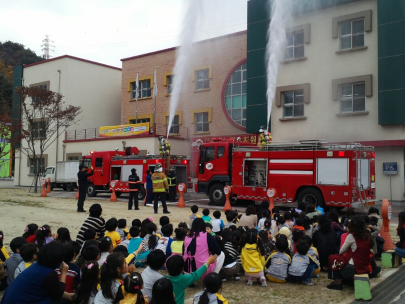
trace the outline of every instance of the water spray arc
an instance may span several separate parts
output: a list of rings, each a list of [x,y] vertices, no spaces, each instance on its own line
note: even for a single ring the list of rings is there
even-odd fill
[[[173,122],[179,99],[184,78],[190,71],[189,67],[193,40],[196,35],[197,26],[202,7],[201,6],[203,1],[193,0],[195,1],[189,1],[189,5],[183,22],[180,42],[180,46],[177,50],[176,55],[176,61],[173,73],[174,74],[173,87],[171,94],[169,113],[169,117],[167,133],[167,137],[168,137]]]
[[[273,102],[274,101],[277,82],[279,63],[282,57],[286,42],[286,26],[291,16],[292,4],[292,0],[270,0],[270,17],[271,21],[269,25],[267,36],[266,56],[267,70],[267,93],[266,91],[267,99],[267,130],[269,130],[269,126]]]

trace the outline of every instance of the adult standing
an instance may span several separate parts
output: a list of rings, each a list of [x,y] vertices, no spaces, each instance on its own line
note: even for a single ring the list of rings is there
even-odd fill
[[[169,201],[171,202],[175,202],[176,198],[176,186],[177,182],[176,178],[175,169],[174,167],[171,167],[170,171],[168,173],[167,177],[169,188]]]
[[[89,211],[90,215],[89,216],[84,222],[81,227],[78,233],[76,241],[81,245],[85,242],[84,233],[90,228],[94,229],[96,231],[98,239],[104,236],[104,233],[106,229],[105,226],[105,221],[102,217],[102,208],[100,204],[94,204],[90,207]]]
[[[38,261],[18,275],[12,283],[8,287],[3,296],[1,303],[6,304],[34,303],[43,304],[50,304],[54,300],[59,300],[63,297],[70,302],[73,301],[74,293],[65,293],[66,276],[69,268],[67,264],[63,262],[65,250],[62,244],[54,241],[40,248],[38,255]],[[55,269],[60,268],[61,275],[59,279]]]
[[[222,252],[220,247],[213,236],[206,232],[204,219],[198,218],[193,221],[189,235],[184,239],[183,254],[183,258],[185,262],[184,271],[188,273],[192,273],[201,267],[206,262],[210,255],[217,255],[217,259],[216,263],[211,264],[204,276],[212,272],[219,273],[223,265],[225,258],[225,254]]]
[[[89,173],[87,172],[89,168],[83,165],[80,165],[78,175],[77,173],[78,179],[79,193],[79,197],[77,205],[77,212],[86,212],[83,208],[85,199],[86,199],[87,187],[87,179],[88,177],[93,175],[94,171],[93,172],[93,168],[91,165],[90,168],[91,172]]]
[[[146,199],[144,205],[145,207],[146,205],[147,204],[152,204],[153,202],[153,185],[151,177],[152,177],[152,172],[151,170],[147,170],[146,173],[146,191],[147,191],[146,195]]]
[[[256,210],[254,206],[253,205],[249,205],[246,210],[244,215],[241,217],[238,225],[241,227],[249,227],[249,229],[254,228],[257,226],[257,219]]]
[[[135,210],[139,210],[138,205],[138,196],[140,180],[137,174],[136,173],[136,169],[132,167],[131,172],[132,174],[128,177],[129,191],[129,193],[128,210],[132,210],[132,205],[134,204],[135,206]]]
[[[154,199],[154,213],[157,214],[158,212],[158,202],[159,198],[162,201],[163,211],[164,214],[169,214],[171,213],[167,210],[166,199],[166,193],[169,189],[167,180],[166,175],[162,172],[163,170],[162,165],[158,162],[155,166],[154,172],[152,176],[153,189]]]

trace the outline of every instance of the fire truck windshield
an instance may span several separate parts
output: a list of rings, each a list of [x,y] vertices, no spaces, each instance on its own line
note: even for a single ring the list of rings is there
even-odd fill
[[[91,165],[91,158],[85,158],[83,162],[83,165],[86,167],[90,167]]]

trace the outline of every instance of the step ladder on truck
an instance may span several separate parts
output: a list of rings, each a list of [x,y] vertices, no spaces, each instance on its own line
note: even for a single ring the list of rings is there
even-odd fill
[[[211,205],[221,205],[225,204],[224,186],[229,184],[232,188],[232,196],[233,200],[259,201],[268,199],[266,193],[267,189],[273,188],[277,191],[274,201],[284,203],[307,202],[324,208],[328,207],[341,208],[348,207],[357,208],[362,206],[366,209],[375,203],[375,155],[374,148],[360,145],[356,143],[340,144],[330,144],[317,140],[310,140],[293,143],[274,143],[260,147],[230,139],[215,139],[209,143],[204,143],[199,146],[200,151],[198,160],[196,192],[208,194]]]

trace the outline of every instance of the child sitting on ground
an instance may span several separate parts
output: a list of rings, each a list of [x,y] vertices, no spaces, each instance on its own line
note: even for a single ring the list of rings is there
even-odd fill
[[[147,255],[152,251],[155,250],[159,238],[156,234],[157,227],[154,223],[151,223],[147,224],[147,230],[148,234],[143,238],[142,245],[143,246],[142,253],[142,259],[138,258],[136,262],[142,263],[146,262]]]
[[[116,231],[117,231],[120,236],[121,240],[122,241],[123,241],[127,238],[128,232],[125,228],[127,227],[126,219],[119,219],[118,222],[118,227]]]
[[[284,213],[285,223],[289,225],[290,230],[292,230],[294,226],[294,222],[291,219],[291,213],[288,211]]]
[[[225,242],[224,245],[224,251],[226,251],[227,252],[224,254],[229,254],[232,258],[238,262],[240,268],[242,267],[240,253],[240,244],[242,237],[242,235],[240,231],[236,230],[231,233],[231,235],[230,240]]]
[[[264,224],[267,219],[269,216],[269,210],[263,210],[262,213],[262,217],[259,221],[258,223],[258,227],[259,231],[262,230],[266,229],[265,228]]]
[[[242,239],[241,246],[241,259],[242,265],[248,279],[248,285],[253,285],[253,281],[255,278],[260,281],[263,287],[267,286],[266,281],[263,270],[265,262],[264,257],[265,254],[262,242],[258,237],[256,229],[249,229]]]
[[[39,250],[43,245],[45,245],[49,243],[54,240],[55,236],[56,235],[52,234],[51,227],[48,225],[43,225],[43,226],[38,228],[37,234],[37,238],[36,242],[38,246]]]
[[[219,211],[215,211],[213,214],[213,215],[215,219],[212,220],[212,231],[217,235],[221,235],[221,232],[224,227],[224,224],[221,218],[221,212]]]
[[[175,231],[175,239],[171,244],[171,250],[172,254],[182,255],[183,253],[183,247],[185,238],[187,234],[187,232],[185,229],[181,228],[176,228]]]
[[[149,266],[142,272],[142,277],[144,286],[142,290],[143,294],[148,296],[150,301],[152,298],[152,291],[154,283],[158,280],[163,277],[158,271],[163,267],[166,261],[165,254],[160,250],[154,250],[149,254],[147,258],[147,262]]]
[[[210,212],[209,209],[205,208],[202,213],[203,213],[203,216],[201,218],[205,221],[203,222],[207,222],[210,223],[211,221],[211,217],[209,216]]]
[[[311,286],[315,284],[311,282],[311,278],[315,270],[319,267],[315,261],[308,255],[308,251],[310,248],[308,241],[300,240],[297,244],[296,249],[297,247],[297,253],[293,256],[291,264],[288,270],[289,273],[288,280],[294,282],[301,282],[306,285]]]
[[[166,216],[162,216],[159,220],[159,225],[160,223],[161,228],[166,225],[169,225],[170,224],[170,220],[169,217]],[[158,234],[160,238],[162,235],[161,229],[160,228],[157,232],[157,234]]]
[[[157,244],[156,249],[159,249],[165,253],[166,257],[166,258],[170,257],[172,253],[171,250],[171,244],[173,241],[174,240],[170,237],[173,233],[173,226],[170,224],[162,227],[162,232],[163,236],[158,240]]]
[[[4,268],[4,263],[9,257],[9,256],[6,249],[3,245],[4,239],[4,235],[2,231],[0,231],[0,291],[7,287],[7,279],[6,272]]]
[[[76,295],[75,299],[73,303],[76,304],[83,304],[94,303],[94,299],[97,293],[97,289],[99,282],[99,274],[100,270],[99,265],[96,261],[89,261],[82,265],[81,272],[81,282],[79,286],[76,291]]]
[[[186,230],[188,233],[190,230],[186,222],[183,221],[178,224],[178,228],[182,228]]]
[[[29,243],[35,243],[36,241],[36,236],[38,228],[38,225],[34,224],[30,224],[26,226],[24,230],[24,234],[21,236]]]
[[[198,206],[197,205],[193,205],[191,208],[192,213],[189,214],[189,218],[190,220],[189,224],[191,228],[192,226],[192,222],[193,224],[194,219],[199,218],[200,218],[200,215],[197,214],[198,210]]]
[[[112,253],[114,248],[113,247],[111,240],[109,237],[104,237],[99,240],[100,257],[98,261],[97,259],[98,264],[102,265],[102,264],[106,259],[108,255]]]
[[[83,234],[84,241],[81,247],[83,247],[86,242],[90,240],[96,240],[97,236],[97,233],[95,229],[91,228],[90,228],[86,230]]]
[[[137,272],[131,272],[124,280],[124,289],[126,294],[125,294],[123,299],[118,303],[123,304],[143,304],[148,303],[148,296],[143,294],[142,290],[144,283],[141,275]]]
[[[259,236],[263,244],[265,255],[265,260],[267,260],[267,259],[276,248],[275,249],[275,244],[272,236],[268,230],[262,230],[260,231],[259,232]]]
[[[38,256],[38,252],[39,250],[37,244],[33,243],[27,243],[23,245],[22,245],[20,250],[20,254],[23,261],[20,263],[15,271],[14,278],[15,278],[23,271],[36,261],[37,261]]]
[[[128,252],[132,252],[136,250],[139,246],[141,243],[143,239],[138,235],[140,235],[140,231],[138,227],[134,226],[130,228],[129,233],[129,234],[131,237],[130,241],[128,245]]]
[[[234,213],[231,211],[230,211],[226,213],[226,216],[227,222],[224,227],[225,228],[230,228],[231,226],[235,226],[235,227],[237,226],[233,223],[234,217]]]
[[[319,256],[318,252],[316,248],[312,246],[312,239],[311,237],[307,235],[303,235],[300,239],[300,240],[307,241],[310,246],[310,249],[309,249],[307,254],[315,261],[318,266],[317,270],[316,268],[312,276],[315,277],[319,277],[319,273],[321,269],[320,267]]]
[[[28,242],[22,237],[18,237],[13,239],[10,243],[10,247],[12,251],[12,253],[9,257],[4,263],[4,267],[7,268],[8,275],[7,278],[7,285],[10,285],[11,283],[14,279],[14,275],[16,270],[19,265],[23,260],[20,254],[21,247]]]
[[[205,224],[206,230],[206,232],[212,235],[213,236],[217,235],[212,231],[213,227],[212,224],[206,222]]]
[[[211,303],[226,303],[228,302],[220,293],[222,289],[222,282],[220,276],[216,273],[210,273],[203,279],[204,290],[194,295],[194,303],[206,304]]]
[[[185,298],[185,289],[189,286],[193,284],[204,275],[204,274],[208,269],[210,265],[216,262],[217,256],[215,255],[208,258],[207,262],[194,272],[187,274],[183,273],[185,263],[182,256],[177,255],[173,255],[167,260],[166,265],[168,273],[165,277],[171,281],[173,285],[173,289],[175,297],[176,304],[184,304]]]
[[[140,230],[141,226],[141,221],[138,219],[134,219],[131,224],[132,227],[138,227]]]
[[[118,226],[118,222],[117,219],[113,218],[110,218],[106,223],[106,231],[107,231],[104,236],[104,237],[108,237],[110,238],[114,248],[120,244],[121,243],[121,239],[120,235],[116,230]]]
[[[271,282],[280,283],[285,283],[288,275],[288,267],[291,262],[291,257],[284,252],[288,249],[288,241],[285,235],[279,234],[277,238],[275,245],[277,251],[271,254],[266,261],[265,270],[266,275],[267,279]]]
[[[71,244],[67,243],[63,245],[63,246],[65,250],[64,262],[69,266],[68,272],[67,272],[65,284],[65,292],[69,293],[73,293],[77,288],[81,282],[80,277],[80,268],[74,262],[76,256],[74,247]],[[56,269],[59,279],[60,279],[61,274],[60,269]]]

